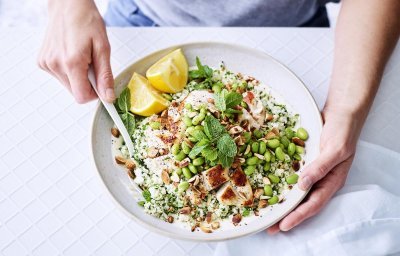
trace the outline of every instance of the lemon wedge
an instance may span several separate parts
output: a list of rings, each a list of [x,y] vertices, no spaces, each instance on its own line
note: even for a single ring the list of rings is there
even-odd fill
[[[162,58],[154,64],[148,69],[146,73],[146,77],[155,88],[163,92],[176,93],[183,90],[187,83],[188,75],[188,64],[184,55],[181,49],[177,49]]]
[[[139,74],[135,72],[132,77],[128,85],[130,92],[130,96],[131,106],[130,111],[135,114],[143,116],[150,116],[158,113],[167,108],[169,104],[168,100],[161,96],[160,92],[154,89],[146,78]]]

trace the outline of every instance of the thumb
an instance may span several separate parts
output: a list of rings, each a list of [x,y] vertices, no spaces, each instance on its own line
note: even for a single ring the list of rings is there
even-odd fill
[[[308,190],[315,183],[320,180],[324,177],[338,164],[343,161],[338,153],[331,150],[322,151],[318,158],[305,167],[304,171],[303,171],[299,180],[299,188],[303,190]]]
[[[115,100],[114,85],[114,81],[112,72],[110,64],[110,47],[108,41],[99,42],[93,41],[93,51],[92,56],[94,72],[96,77],[97,85],[100,96],[107,101],[111,103]]]

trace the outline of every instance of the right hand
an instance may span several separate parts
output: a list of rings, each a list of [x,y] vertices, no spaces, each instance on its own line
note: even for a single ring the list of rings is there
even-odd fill
[[[115,100],[113,75],[110,64],[110,48],[104,23],[101,16],[92,0],[71,0],[65,1],[49,0],[49,21],[44,42],[38,58],[38,65],[44,70],[56,77],[70,92],[78,103],[85,103],[97,97],[88,79],[88,73],[89,65],[93,66],[98,86],[98,90],[102,98],[109,102],[113,102]]]

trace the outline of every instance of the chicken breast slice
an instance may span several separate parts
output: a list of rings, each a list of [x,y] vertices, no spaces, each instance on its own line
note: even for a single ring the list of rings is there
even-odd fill
[[[220,165],[217,165],[203,172],[202,173],[204,185],[208,191],[212,190],[219,187],[220,186],[224,183],[228,181],[229,181],[228,169],[224,168]]]
[[[238,169],[234,170],[231,176],[230,181],[226,183],[223,187],[220,188],[216,195],[219,202],[226,205],[247,206],[252,205],[253,201],[253,194],[251,186],[245,174],[242,170],[238,168]]]

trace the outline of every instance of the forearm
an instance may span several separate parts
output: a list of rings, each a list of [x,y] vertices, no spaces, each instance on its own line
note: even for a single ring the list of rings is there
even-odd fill
[[[334,64],[331,82],[327,101],[325,105],[324,112],[339,112],[346,113],[357,118],[359,125],[359,129],[361,129],[373,101],[381,79],[385,65],[398,40],[400,32],[400,0],[346,0],[343,1],[336,29],[335,42]]]

